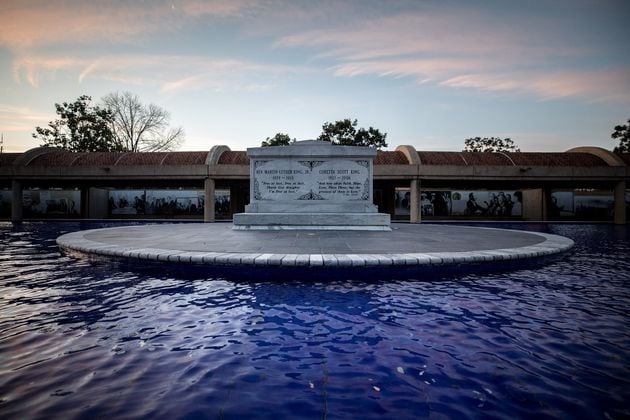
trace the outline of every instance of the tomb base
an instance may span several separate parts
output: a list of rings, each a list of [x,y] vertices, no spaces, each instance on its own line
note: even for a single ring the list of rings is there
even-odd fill
[[[382,213],[240,213],[234,215],[233,226],[233,230],[344,230],[377,231],[391,231],[390,224],[390,215]]]

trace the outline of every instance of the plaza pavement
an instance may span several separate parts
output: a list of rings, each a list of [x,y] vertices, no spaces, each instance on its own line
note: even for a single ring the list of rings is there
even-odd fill
[[[392,224],[392,231],[297,231],[293,230],[235,231],[229,223],[183,223],[179,224],[151,224],[79,231],[60,236],[56,241],[62,249],[94,255],[158,261],[219,266],[284,266],[325,267],[384,266],[417,266],[480,263],[541,257],[566,251],[574,245],[573,241],[562,236],[526,231],[450,225],[415,224]]]

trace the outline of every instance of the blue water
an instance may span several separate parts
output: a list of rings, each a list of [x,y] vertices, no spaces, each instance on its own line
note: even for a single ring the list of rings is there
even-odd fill
[[[0,223],[0,418],[200,418],[420,418],[629,418],[630,404],[630,228],[607,225],[518,225],[510,227],[544,231],[571,237],[576,243],[574,250],[559,259],[509,271],[464,273],[460,272],[391,272],[388,277],[369,278],[361,271],[308,276],[276,270],[262,279],[251,272],[207,272],[174,266],[136,266],[104,260],[90,261],[61,254],[54,241],[58,234],[101,226],[78,223],[26,223],[18,227]]]

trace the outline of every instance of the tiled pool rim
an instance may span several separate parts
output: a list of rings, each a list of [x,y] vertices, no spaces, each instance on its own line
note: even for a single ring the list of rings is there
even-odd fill
[[[494,240],[493,248],[484,247],[479,239],[475,243],[479,249],[456,250],[461,247],[461,228],[458,247],[454,242],[452,251],[426,252],[383,252],[384,245],[382,240],[372,244],[366,239],[364,245],[371,248],[371,252],[349,253],[326,253],[316,248],[302,252],[292,252],[291,246],[287,245],[286,252],[228,252],[224,250],[220,252],[211,249],[193,250],[180,249],[176,239],[169,243],[168,249],[150,246],[148,242],[141,243],[142,239],[136,240],[140,244],[126,245],[123,240],[147,228],[149,232],[157,227],[164,231],[164,226],[172,227],[173,233],[188,229],[196,235],[215,233],[220,241],[221,229],[215,224],[173,224],[171,225],[148,225],[85,230],[65,234],[57,238],[57,243],[63,250],[98,256],[186,264],[215,266],[286,267],[315,267],[319,268],[360,267],[413,267],[440,266],[487,263],[529,259],[562,253],[572,248],[575,244],[572,240],[562,236],[537,232],[481,227],[466,227],[466,234],[475,234],[482,239],[485,233],[494,233],[498,231],[511,237],[528,235],[527,241],[536,242],[525,246],[510,247],[505,245],[511,241]],[[113,243],[111,235],[108,242],[98,240],[99,236],[108,234],[121,238],[120,243]],[[418,225],[409,225],[401,224],[396,230],[423,229]],[[433,231],[454,229],[454,226],[432,226]],[[239,231],[244,241],[250,239],[251,232]],[[448,247],[447,241],[443,240],[440,244],[443,248]],[[419,244],[423,238],[418,238]]]

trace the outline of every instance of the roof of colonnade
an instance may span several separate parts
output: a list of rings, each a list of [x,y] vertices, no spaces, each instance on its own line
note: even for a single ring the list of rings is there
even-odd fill
[[[482,152],[461,152],[417,151],[411,146],[400,146],[394,151],[378,151],[374,161],[374,165],[407,165],[411,164],[428,165],[472,166],[562,166],[585,167],[630,166],[630,154],[616,154],[604,149],[593,147],[578,147],[562,153],[538,152],[502,152],[498,153]],[[0,153],[0,166],[18,165],[23,166],[77,167],[96,166],[141,166],[202,165],[207,164],[230,165],[249,165],[249,159],[246,151],[232,151],[226,146],[215,146],[209,151],[151,152],[91,152],[79,153],[53,148],[40,147],[21,153]]]

